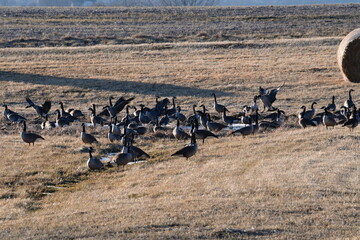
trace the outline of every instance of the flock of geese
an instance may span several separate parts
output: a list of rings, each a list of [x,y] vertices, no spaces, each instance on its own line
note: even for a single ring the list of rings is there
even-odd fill
[[[80,137],[83,143],[89,145],[88,151],[89,157],[87,165],[92,171],[104,168],[104,162],[92,155],[94,151],[92,145],[98,143],[97,138],[86,131],[86,127],[108,126],[109,130],[107,136],[109,142],[120,142],[123,149],[112,158],[105,166],[121,166],[140,159],[150,157],[147,153],[134,145],[134,139],[150,131],[156,134],[160,133],[165,135],[171,131],[173,137],[179,140],[190,139],[190,143],[170,156],[182,156],[187,159],[195,155],[198,149],[197,139],[204,142],[207,137],[219,138],[217,134],[223,131],[229,131],[229,135],[240,135],[245,136],[257,133],[261,129],[276,129],[283,124],[285,117],[285,112],[273,106],[277,94],[284,85],[270,90],[259,87],[258,95],[254,96],[252,104],[243,106],[242,110],[237,115],[227,115],[228,110],[226,106],[218,103],[216,95],[212,94],[214,99],[213,106],[214,113],[210,114],[205,105],[200,105],[200,110],[193,104],[191,116],[185,116],[181,111],[181,107],[176,104],[176,97],[172,97],[172,104],[168,98],[162,99],[157,95],[154,106],[150,107],[142,104],[137,107],[129,104],[134,98],[127,98],[121,97],[113,104],[114,97],[109,97],[109,102],[98,114],[95,103],[90,108],[90,123],[81,122],[82,129]],[[332,97],[332,101],[326,106],[321,107],[322,111],[318,113],[315,108],[316,102],[312,103],[308,110],[304,105],[298,115],[298,123],[303,128],[314,126],[323,125],[327,128],[341,125],[348,128],[352,131],[359,123],[359,116],[351,95],[354,90],[350,88],[348,98],[339,109],[335,103],[335,96]],[[81,110],[70,108],[65,111],[63,102],[58,103],[60,108],[51,113],[50,111],[52,104],[49,100],[40,105],[35,104],[28,96],[26,100],[27,104],[26,108],[33,108],[41,122],[41,128],[49,130],[53,128],[60,128],[68,126],[75,122],[83,121],[86,117]],[[27,132],[26,118],[20,114],[11,110],[5,103],[3,113],[7,121],[16,124],[22,124],[23,129],[20,135],[22,140],[30,145],[39,139],[46,140],[38,134]],[[259,114],[259,99],[263,104],[263,111]],[[52,121],[48,120],[50,115],[56,115],[56,119]],[[176,122],[176,127],[170,128],[172,122]],[[120,116],[124,109],[125,114],[120,120]],[[235,130],[235,126],[241,127]]]

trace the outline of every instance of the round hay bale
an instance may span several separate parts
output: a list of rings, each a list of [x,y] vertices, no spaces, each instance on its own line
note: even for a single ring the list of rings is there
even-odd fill
[[[360,82],[360,28],[358,28],[349,33],[342,41],[339,46],[337,54],[338,62],[341,71],[343,75],[345,81],[348,81],[358,83]]]

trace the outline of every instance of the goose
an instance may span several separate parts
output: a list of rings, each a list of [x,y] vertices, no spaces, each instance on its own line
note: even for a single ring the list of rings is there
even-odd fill
[[[169,130],[169,128],[161,126],[159,122],[158,118],[156,118],[154,127],[153,128],[153,132],[155,133],[159,132],[163,132]]]
[[[344,105],[346,108],[350,108],[354,106],[354,102],[353,104],[351,93],[355,90],[351,89],[350,89],[348,93],[349,96],[348,101],[347,99],[344,103]]]
[[[70,115],[76,118],[84,117],[84,115],[81,110],[70,108],[66,111],[70,114]]]
[[[183,148],[172,154],[171,156],[181,156],[186,158],[187,159],[195,155],[197,151],[198,147],[197,142],[196,144],[196,139],[195,134],[191,134],[191,143],[186,146]]]
[[[78,121],[78,118],[77,118],[73,116],[69,113],[64,110],[64,107],[63,102],[59,102],[60,107],[61,111],[61,116],[62,118],[66,118],[67,120],[67,121],[71,122]]]
[[[207,128],[207,124],[208,120],[206,110],[207,112],[207,110],[203,104],[199,106],[203,108],[203,109],[202,113],[201,111],[198,111],[199,116],[201,125],[205,128]]]
[[[114,125],[110,124],[109,125],[108,140],[112,143],[116,141],[120,141],[122,137],[123,136],[114,133],[113,130],[113,126]]]
[[[93,128],[94,126],[95,128],[96,124],[100,124],[102,127],[105,123],[105,119],[104,119],[101,117],[97,115],[96,114],[96,106],[97,105],[93,104],[91,109],[91,107],[87,110],[90,110],[91,111],[90,118]]]
[[[41,129],[45,129],[49,130],[56,127],[56,123],[48,120],[48,115],[45,116],[45,122],[44,120],[41,124]]]
[[[209,131],[213,131],[217,132],[222,130],[223,129],[227,127],[227,125],[226,125],[212,121],[210,114],[207,113],[207,128]]]
[[[144,151],[138,147],[134,146],[133,143],[134,139],[134,135],[132,134],[130,142],[129,151],[133,154],[133,158],[134,160],[138,159],[142,157],[146,158],[150,158],[150,156]]]
[[[304,118],[304,115],[306,108],[303,108],[303,110],[299,115],[299,124],[302,128],[306,128],[308,126],[316,126],[316,124],[311,120],[307,118]]]
[[[175,128],[174,128],[172,132],[174,137],[178,140],[184,140],[190,138],[190,135],[183,130],[183,127],[182,129],[180,125],[180,121],[181,120],[177,119],[177,124]]]
[[[228,124],[232,125],[233,123],[237,123],[241,121],[241,119],[237,118],[238,117],[228,116],[226,115],[226,111],[224,111],[223,114],[223,121]]]
[[[177,106],[176,110],[177,110],[175,114],[174,113],[174,118],[177,119],[181,120],[180,121],[180,122],[184,122],[186,121],[186,117],[185,115],[181,113],[181,107],[179,106]]]
[[[43,137],[37,134],[33,133],[26,132],[26,121],[23,121],[23,130],[20,134],[21,137],[24,142],[29,144],[30,147],[31,142],[34,146],[34,142],[38,139],[46,140]]]
[[[81,139],[84,144],[89,144],[98,143],[97,139],[92,135],[85,132],[85,124],[83,123],[80,125],[82,126]]]
[[[40,116],[45,118],[46,115],[46,113],[47,115],[51,108],[51,102],[48,100],[45,101],[41,106],[37,105],[32,101],[31,101],[29,97],[26,97],[26,100],[29,105],[27,106],[26,107],[26,108],[33,107],[35,110]]]
[[[124,138],[124,145],[122,151],[118,153],[114,156],[112,161],[116,163],[118,167],[119,166],[121,165],[123,166],[127,164],[133,160],[134,159],[134,155],[133,154],[129,149],[128,139],[126,138]]]
[[[314,106],[314,105],[318,103],[314,101],[311,105],[311,110],[306,111],[306,106],[302,106],[301,109],[303,109],[302,114],[301,112],[302,118],[310,120],[315,116],[315,111],[316,113]],[[299,117],[300,119],[300,115],[299,113]]]
[[[196,108],[197,106],[195,103],[192,107],[193,113],[193,115],[189,116],[187,119],[187,125],[191,125],[194,121],[199,119],[199,115],[197,110],[196,112]]]
[[[112,104],[112,99],[116,99],[112,96],[110,96],[109,99],[109,107],[114,109],[113,113],[117,112],[116,113],[115,115],[122,111],[125,107],[127,105],[134,99],[136,98],[134,97],[132,97],[128,99],[126,99],[123,97],[119,98],[115,103],[116,104]],[[110,115],[109,111],[105,108],[99,115],[100,116],[110,116]]]
[[[176,112],[177,111],[175,102],[176,96],[173,96],[172,101],[173,106],[172,108],[167,110],[166,113],[166,114],[170,116],[175,114]]]
[[[23,123],[21,122],[26,121],[26,118],[18,114],[18,113],[11,110],[10,110],[6,104],[4,104],[3,107],[5,108],[3,112],[4,115],[6,119],[14,123]]]
[[[263,119],[268,119],[273,121],[266,121],[266,120],[259,123],[259,127],[264,128],[265,128],[265,130],[269,128],[273,129],[277,128],[281,126],[282,122],[281,118],[282,114],[285,115],[285,112],[279,109],[278,109],[276,113],[272,113],[264,117]]]
[[[252,120],[250,117],[249,122],[251,123],[247,126],[239,129],[232,132],[231,131],[231,135],[233,135],[239,133],[244,137],[248,135],[253,134],[254,130],[254,125],[252,124]]]
[[[167,107],[165,104],[165,115],[164,115],[162,119],[161,117],[160,123],[159,121],[160,126],[165,126],[169,124],[170,122],[170,120],[168,114],[166,113],[167,111]]]
[[[117,124],[117,117],[116,117],[112,120],[115,122],[111,123],[112,127],[112,133],[119,135],[121,135],[121,130],[119,126]]]
[[[90,146],[88,150],[89,154],[89,158],[87,162],[87,165],[90,170],[99,170],[104,168],[104,166],[102,162],[98,159],[93,157],[92,154],[92,152],[95,150],[91,147]]]
[[[332,96],[332,102],[331,103],[326,106],[328,107],[326,107],[328,111],[336,112],[334,111],[336,111],[335,96]]]
[[[217,103],[217,101],[215,93],[212,93],[212,95],[214,98],[214,107],[215,111],[219,113],[220,114],[226,111],[228,111],[228,109],[223,105]]]
[[[204,142],[207,137],[211,137],[218,138],[218,136],[208,130],[202,129],[198,129],[199,127],[198,121],[196,120],[193,122],[195,123],[194,127],[195,127],[191,132],[195,135],[197,139],[202,139],[204,144]]]
[[[144,109],[144,105],[142,104],[140,104],[141,109],[140,110],[139,116],[138,117],[139,121],[143,124],[147,124],[151,122],[151,118],[145,114]]]
[[[255,113],[255,118],[254,116],[255,120],[255,126],[254,124],[252,134],[254,134],[258,132],[259,130],[259,121],[258,123],[259,115],[258,110],[256,110]]]
[[[272,105],[276,100],[276,96],[278,92],[285,84],[285,82],[284,81],[283,85],[270,91],[267,90],[260,87],[259,88],[259,93],[258,98],[263,102],[264,108],[262,112],[264,112],[266,108],[270,111],[277,110]]]
[[[357,110],[354,104],[353,109],[353,111],[350,117],[342,126],[345,127],[349,128],[351,132],[355,127],[357,127],[358,126],[359,122],[357,114]]]
[[[277,109],[278,110],[274,113],[269,114],[263,117],[263,119],[269,119],[273,121],[279,121],[281,117],[281,115],[285,115],[285,112],[283,110]]]
[[[111,107],[108,105],[102,108],[105,109],[108,111],[110,117],[112,118],[116,117],[117,113],[118,113],[116,109],[114,108],[116,107]]]
[[[334,115],[329,112],[328,107],[322,107],[322,110],[323,108],[325,112],[322,118],[323,123],[325,126],[327,130],[329,126],[334,128],[336,124],[336,119],[335,121]]]
[[[58,129],[60,127],[69,126],[70,124],[70,120],[69,120],[65,117],[61,117],[60,111],[61,110],[57,109],[56,108],[55,113],[57,113],[57,117],[56,120],[55,125]]]

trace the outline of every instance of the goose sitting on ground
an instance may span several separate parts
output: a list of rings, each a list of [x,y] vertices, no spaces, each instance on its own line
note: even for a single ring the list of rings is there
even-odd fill
[[[124,140],[124,144],[123,148],[121,152],[116,154],[113,158],[113,162],[116,163],[117,166],[123,165],[123,166],[127,164],[133,160],[134,159],[134,155],[133,154],[129,149],[129,143],[127,138],[123,138]]]
[[[198,139],[202,139],[204,144],[204,142],[207,137],[211,137],[218,138],[218,136],[217,136],[213,133],[207,130],[203,129],[199,129],[199,125],[197,120],[194,121],[195,124],[193,129],[192,127],[191,133],[193,133],[196,137]]]
[[[239,133],[244,137],[246,136],[254,133],[254,125],[252,124],[252,120],[250,117],[249,121],[249,125],[239,129],[232,132],[231,131],[231,135]]]
[[[196,139],[195,134],[191,134],[191,143],[183,148],[179,150],[170,156],[181,156],[186,158],[187,159],[195,155],[197,151],[198,147],[197,142],[196,144]]]
[[[327,105],[326,109],[329,111],[334,112],[336,111],[335,96],[332,96],[332,102],[331,103]]]
[[[207,128],[209,131],[213,131],[217,132],[222,130],[223,129],[227,127],[227,125],[226,125],[212,121],[210,114],[207,113]]]
[[[87,165],[90,170],[99,170],[104,168],[104,166],[102,162],[98,159],[93,157],[92,154],[92,152],[95,150],[91,147],[89,147],[89,158],[87,162]]]
[[[351,132],[355,127],[357,127],[359,123],[357,112],[357,110],[354,104],[353,109],[353,110],[350,117],[343,125],[343,127],[346,127],[350,129]]]
[[[80,125],[82,126],[81,139],[84,144],[89,144],[98,143],[97,139],[92,135],[87,133],[86,134],[85,128],[85,124],[83,123]]]
[[[180,119],[177,119],[177,124],[175,128],[174,127],[172,134],[173,132],[174,137],[178,140],[184,140],[190,138],[190,135],[184,131],[184,130],[180,125]]]
[[[49,130],[56,127],[56,123],[52,121],[49,121],[48,116],[47,114],[45,117],[45,122],[44,120],[41,124],[41,129],[45,129]]]
[[[33,133],[26,132],[26,123],[27,122],[23,121],[23,130],[20,135],[21,135],[21,137],[24,142],[29,144],[30,147],[31,142],[34,146],[34,142],[38,139],[46,140],[43,137],[37,134]]]

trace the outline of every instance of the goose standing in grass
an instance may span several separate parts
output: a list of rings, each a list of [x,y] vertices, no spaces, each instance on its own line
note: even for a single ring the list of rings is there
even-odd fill
[[[28,97],[27,96],[26,100],[29,105],[27,106],[26,107],[26,108],[33,107],[35,110],[40,116],[45,118],[46,114],[48,114],[51,108],[51,102],[48,100],[45,101],[41,106],[37,105]]]
[[[177,110],[175,114],[174,113],[174,118],[177,119],[181,120],[180,121],[180,122],[184,122],[186,121],[186,117],[185,115],[181,113],[181,107],[179,106],[177,106],[176,109]]]
[[[303,109],[302,113],[301,114],[302,114],[302,118],[310,120],[314,118],[312,117],[314,117],[316,112],[314,106],[314,105],[318,103],[314,101],[311,105],[311,109],[306,111],[306,106],[302,106],[301,109]],[[299,116],[300,119],[300,114]]]
[[[57,113],[57,117],[56,120],[55,125],[58,129],[60,127],[69,126],[70,124],[70,120],[69,120],[65,117],[61,117],[60,110],[58,109],[54,111],[56,112],[54,113]]]
[[[98,159],[93,157],[92,154],[92,152],[95,150],[91,147],[89,147],[89,158],[87,162],[87,165],[90,170],[99,170],[104,168],[104,166],[102,162]]]
[[[224,110],[223,115],[222,117],[224,122],[231,125],[235,123],[238,123],[242,120],[236,117],[231,116],[227,116],[226,114],[226,110],[225,112]]]
[[[73,116],[69,113],[65,111],[64,107],[63,102],[59,102],[60,107],[61,111],[61,117],[66,119],[69,123],[72,122],[78,121],[78,118],[77,118]]]
[[[226,111],[228,111],[229,112],[227,108],[224,105],[218,104],[217,99],[215,93],[212,93],[212,95],[214,98],[214,107],[215,111],[219,113],[220,114]]]
[[[140,159],[141,158],[150,158],[150,155],[149,155],[144,151],[138,147],[137,147],[133,145],[134,140],[134,136],[132,133],[129,147],[129,151],[133,154],[133,159],[136,160]]]
[[[122,136],[117,134],[113,132],[113,126],[114,125],[110,124],[109,125],[108,140],[112,143],[116,141],[121,141]]]
[[[31,142],[34,146],[34,142],[38,139],[46,140],[41,136],[39,135],[34,133],[30,133],[26,131],[26,121],[23,121],[23,131],[20,133],[21,137],[24,142],[29,144],[30,147]]]
[[[96,106],[97,105],[93,104],[91,109],[91,106],[88,110],[92,111],[91,112],[90,115],[90,119],[93,127],[97,126],[96,125],[96,124],[100,124],[102,127],[105,123],[105,119],[104,119],[101,117],[97,115],[96,114]]]
[[[322,118],[323,124],[323,126],[324,124],[327,130],[329,126],[334,128],[336,124],[336,121],[333,114],[329,112],[327,107],[322,107],[322,110],[323,108],[325,112],[324,113]]]
[[[26,119],[26,118],[18,114],[18,113],[11,110],[10,110],[6,104],[4,104],[3,107],[5,108],[3,112],[4,115],[6,119],[14,123],[21,123],[27,120]]]
[[[331,103],[327,105],[326,109],[329,111],[334,112],[336,111],[335,96],[332,96],[332,102]]]
[[[170,156],[181,156],[186,158],[187,159],[195,155],[198,149],[198,144],[197,146],[195,134],[191,134],[191,143],[186,146],[183,148],[179,150]]]
[[[302,112],[300,113],[299,114],[299,125],[303,128],[305,128],[309,126],[316,126],[316,125],[311,119],[305,118],[304,117],[305,111],[306,113],[306,108],[303,106],[304,107]]]
[[[217,132],[220,131],[228,126],[217,122],[212,121],[210,114],[207,113],[207,121],[206,126],[207,124],[207,128],[209,131],[213,131]]]
[[[180,125],[180,121],[181,120],[177,119],[177,124],[175,128],[174,128],[172,132],[174,137],[178,140],[184,140],[190,138],[190,135],[184,131],[184,130]]]
[[[208,130],[203,129],[199,129],[199,125],[197,120],[194,121],[194,126],[191,131],[196,137],[198,139],[202,139],[202,140],[204,144],[205,139],[209,137],[219,138],[218,137],[218,136]]]
[[[349,109],[350,108],[354,106],[354,102],[353,102],[351,93],[355,90],[351,89],[350,89],[348,93],[349,97],[347,98],[349,99],[344,102],[344,106]]]
[[[81,139],[84,144],[89,144],[98,143],[97,139],[92,135],[87,133],[86,134],[85,128],[85,124],[83,123],[80,125],[82,126]]]
[[[357,112],[357,110],[354,104],[353,106],[353,110],[350,117],[349,118],[343,125],[343,127],[346,127],[350,129],[350,131],[353,131],[354,128],[358,126],[359,122]]]

